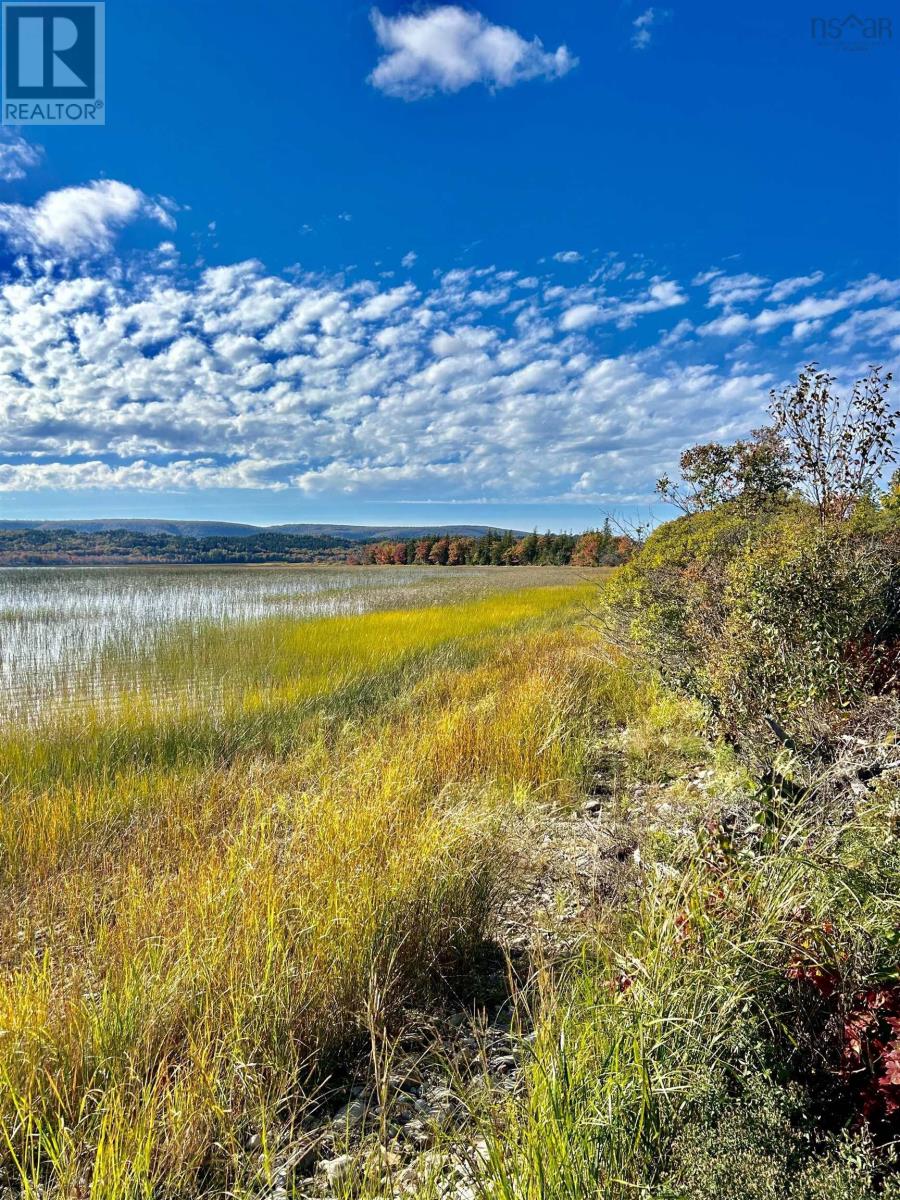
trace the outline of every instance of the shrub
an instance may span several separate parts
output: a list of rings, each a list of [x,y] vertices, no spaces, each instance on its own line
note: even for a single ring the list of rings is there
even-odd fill
[[[658,527],[632,561],[607,583],[599,611],[606,639],[642,660],[649,658],[667,683],[706,704],[722,733],[755,757],[768,761],[787,744],[803,757],[812,754],[816,770],[833,757],[835,740],[869,697],[895,693],[900,655],[900,540],[876,518],[820,524],[812,507],[796,499],[789,504],[749,514],[734,502]]]
[[[716,639],[707,644],[705,679],[709,694],[717,699],[720,715],[734,736],[764,738],[771,718],[788,731],[795,749],[807,749],[840,730],[848,714],[855,712],[867,697],[894,688],[900,628],[900,558],[889,542],[834,524],[811,528],[799,523],[776,528],[727,564],[722,602],[726,614]]]
[[[620,569],[603,588],[599,615],[606,641],[643,662],[648,658],[667,681],[695,696],[705,697],[703,666],[708,650],[720,634],[726,618],[725,601],[726,572],[729,563],[744,550],[760,541],[771,524],[781,519],[774,513],[761,514],[752,520],[735,505],[728,504],[707,512],[686,516],[658,527],[628,565]]]
[[[835,378],[811,363],[800,375],[797,384],[771,396],[772,425],[733,445],[705,444],[685,451],[681,457],[682,483],[661,479],[657,490],[688,514],[657,529],[608,589],[602,609],[607,636],[620,648],[629,647],[650,658],[666,681],[706,703],[731,741],[772,762],[773,753],[787,748],[817,770],[837,757],[835,744],[849,715],[858,721],[870,697],[896,692],[900,662],[900,529],[897,480],[881,500],[876,496],[881,474],[896,458],[892,437],[899,416],[886,399],[892,377],[873,367],[844,400],[834,392]]]
[[[730,1095],[724,1081],[706,1099],[675,1139],[666,1181],[656,1193],[658,1200],[869,1200],[874,1194],[880,1164],[867,1137],[838,1137],[815,1133],[815,1115],[810,1113],[808,1100],[795,1086],[781,1087],[767,1075],[753,1077],[739,1100]]]

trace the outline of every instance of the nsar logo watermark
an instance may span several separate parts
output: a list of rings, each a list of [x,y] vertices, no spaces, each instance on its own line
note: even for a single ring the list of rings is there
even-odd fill
[[[103,125],[105,121],[104,3],[9,3],[2,3],[2,125]]]
[[[842,17],[811,17],[811,35],[814,42],[819,45],[846,51],[857,52],[889,44],[893,38],[893,19],[885,16],[863,17],[853,14]]]

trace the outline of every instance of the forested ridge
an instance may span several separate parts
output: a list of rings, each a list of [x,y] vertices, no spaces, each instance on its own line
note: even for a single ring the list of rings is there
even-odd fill
[[[127,530],[90,530],[30,528],[0,530],[0,565],[186,564],[343,563],[354,565],[420,565],[443,566],[472,565],[568,565],[583,566],[616,565],[627,560],[632,545],[627,537],[614,535],[609,528],[580,534],[554,533],[518,535],[511,532],[490,531],[479,537],[435,535],[398,540],[383,540],[361,543],[350,538],[269,532],[240,536],[183,536]]]

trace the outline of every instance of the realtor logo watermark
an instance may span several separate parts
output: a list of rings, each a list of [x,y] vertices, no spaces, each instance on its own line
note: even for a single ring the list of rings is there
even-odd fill
[[[879,46],[890,44],[893,38],[893,19],[885,16],[870,16],[862,17],[851,13],[844,17],[811,17],[811,38],[818,45],[851,52],[860,52]]]
[[[2,7],[2,125],[103,125],[105,121],[105,78],[104,3],[25,3],[3,2]]]

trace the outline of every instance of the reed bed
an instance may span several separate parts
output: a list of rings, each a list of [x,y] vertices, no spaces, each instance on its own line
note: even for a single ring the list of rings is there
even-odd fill
[[[228,567],[168,567],[8,568],[0,571],[0,721],[35,722],[54,712],[80,704],[103,704],[123,689],[152,689],[158,694],[166,684],[164,670],[156,671],[156,649],[169,641],[176,625],[179,651],[190,657],[193,637],[203,641],[210,625],[243,637],[256,621],[267,617],[304,618],[355,615],[379,609],[420,607],[450,599],[454,602],[555,581],[569,583],[565,570],[543,568],[455,569],[326,567],[320,566],[236,566]],[[197,660],[189,682],[196,691],[213,682],[196,670],[204,665]]]
[[[409,1004],[427,998],[484,937],[510,865],[510,833],[517,814],[535,803],[563,803],[578,794],[601,691],[576,626],[588,585],[523,588],[459,602],[306,619],[284,616],[172,629],[131,650],[130,675],[108,660],[109,698],[47,709],[38,725],[0,730],[0,1184],[23,1196],[107,1198],[259,1194],[272,1170],[271,1145],[301,1121],[318,1085]]]

